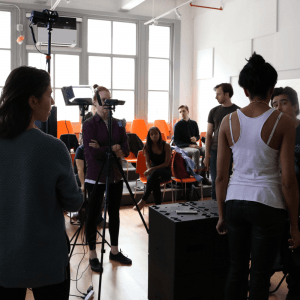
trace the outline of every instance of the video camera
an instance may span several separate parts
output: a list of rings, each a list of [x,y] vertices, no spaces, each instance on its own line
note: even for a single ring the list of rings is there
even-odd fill
[[[53,11],[46,9],[41,12],[36,11],[32,11],[31,13],[31,17],[29,19],[33,25],[35,25],[39,23],[42,24],[47,24],[48,27],[50,25],[48,24],[53,24],[57,22],[59,17],[58,13],[55,11]]]

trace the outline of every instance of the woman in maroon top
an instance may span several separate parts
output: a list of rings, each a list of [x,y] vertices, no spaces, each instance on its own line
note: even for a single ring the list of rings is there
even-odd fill
[[[93,103],[96,107],[97,111],[93,117],[85,121],[83,125],[83,140],[87,170],[85,182],[89,197],[95,185],[99,173],[105,161],[109,142],[108,127],[108,114],[109,110],[104,107],[104,99],[110,99],[110,91],[104,87],[99,87],[95,85],[95,94],[93,99]],[[123,186],[123,182],[121,174],[117,167],[116,162],[113,161],[110,169],[109,188],[109,193],[110,197],[108,206],[109,224],[109,229],[111,241],[111,246],[110,259],[129,265],[133,262],[121,253],[118,248],[119,224],[120,224],[119,215],[119,210],[122,197]],[[97,218],[100,213],[103,198],[105,190],[105,186],[107,171],[107,167],[104,165],[99,181],[99,185],[96,190],[96,193],[92,200],[89,204],[88,215],[86,223],[86,233],[90,251],[90,261],[91,269],[96,272],[102,272],[101,266],[96,254]],[[129,155],[129,149],[125,129],[121,121],[114,119],[112,121],[112,149],[121,162],[122,157]],[[98,104],[96,91],[101,96],[102,106]]]

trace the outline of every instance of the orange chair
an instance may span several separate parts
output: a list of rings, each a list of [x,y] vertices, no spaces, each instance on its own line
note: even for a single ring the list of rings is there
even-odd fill
[[[75,133],[78,140],[79,140],[79,135],[81,132],[81,126],[82,126],[81,122],[71,122],[74,132]]]
[[[152,122],[148,123],[147,122],[147,126],[148,132],[150,128],[154,126],[154,123]]]
[[[62,134],[75,134],[71,123],[72,122],[68,121],[62,120],[64,121],[57,121],[57,138],[59,139]]]
[[[130,133],[131,131],[132,126],[132,122],[126,122],[126,126],[125,130],[126,128],[126,133]]]
[[[172,180],[176,182],[176,186],[177,188],[177,183],[184,183],[185,189],[185,198],[186,196],[186,184],[189,183],[196,183],[197,181],[194,177],[190,176],[189,178],[184,178],[180,179],[175,177],[175,176],[172,176]],[[203,200],[203,185],[201,181],[201,200]],[[173,150],[171,160],[173,160],[173,156],[174,156],[176,152],[177,151]],[[176,201],[176,190],[175,192],[175,203]],[[173,171],[172,174],[173,175]]]
[[[202,143],[201,139],[202,137],[206,137],[206,132],[201,132],[200,135],[199,146],[202,147]]]
[[[135,155],[133,154],[135,153],[130,152],[129,156],[128,157],[124,157],[125,161],[126,159],[127,165],[127,181],[128,179],[128,169],[129,163],[137,163],[137,159]]]
[[[146,124],[144,120],[142,119],[134,119],[132,123],[131,133],[133,133],[137,134],[142,141],[144,141],[146,137],[148,132]]]
[[[163,132],[167,140],[168,136],[169,138],[170,132],[168,126],[165,120],[155,120],[154,122],[154,126],[158,128],[161,132],[162,134]]]
[[[138,179],[136,180],[135,195],[135,199],[136,197],[137,186],[137,182],[138,180],[141,181],[144,185],[144,192],[147,182],[147,178],[144,174],[144,173],[147,169],[146,163],[146,159],[144,155],[142,150],[138,152],[138,154],[136,168],[136,173],[139,174],[139,179]],[[172,203],[173,201],[173,189],[172,180],[170,180],[166,182],[161,182],[161,186],[164,186],[163,199],[164,199],[166,184],[171,183],[172,195]]]

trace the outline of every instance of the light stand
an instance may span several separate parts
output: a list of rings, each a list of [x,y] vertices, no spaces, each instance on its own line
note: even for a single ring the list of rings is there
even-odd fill
[[[36,42],[34,32],[32,27],[31,24],[35,25],[38,23],[47,25],[48,33],[48,54],[42,53],[46,55],[46,60],[48,67],[48,73],[50,74],[51,69],[50,71],[51,50],[51,34],[52,28],[54,23],[56,23],[59,17],[57,12],[55,11],[45,9],[42,12],[32,11],[30,19],[31,23],[29,26],[31,30],[32,35],[35,47],[41,53],[36,46]]]

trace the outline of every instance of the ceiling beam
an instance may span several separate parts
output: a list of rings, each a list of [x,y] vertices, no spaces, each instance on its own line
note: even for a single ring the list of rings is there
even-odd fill
[[[123,11],[128,11],[132,9],[142,3],[146,1],[147,0],[122,0],[121,2],[121,6],[120,10]]]

